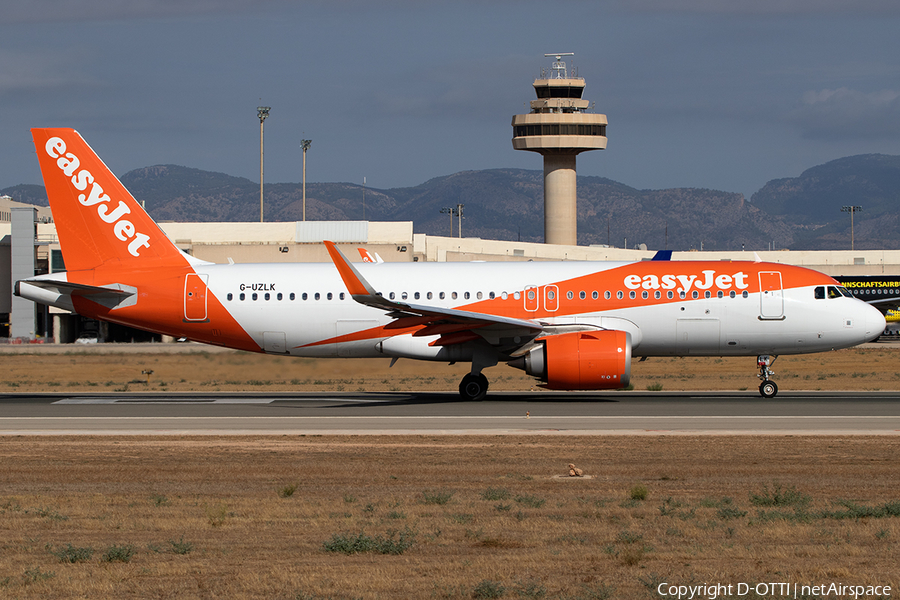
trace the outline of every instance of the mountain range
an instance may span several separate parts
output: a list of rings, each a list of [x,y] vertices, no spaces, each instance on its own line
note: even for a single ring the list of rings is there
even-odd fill
[[[850,249],[850,214],[840,212],[843,205],[861,206],[862,210],[853,214],[856,249],[900,248],[900,156],[870,154],[842,158],[809,169],[797,177],[771,180],[748,200],[741,194],[693,187],[642,191],[602,177],[578,177],[578,243],[634,247],[645,243],[650,249],[763,250],[771,247],[798,250]],[[379,190],[348,183],[306,183],[306,216],[308,220],[332,220],[413,221],[416,233],[450,235],[450,217],[440,209],[464,204],[463,237],[541,242],[543,231],[543,172],[511,168],[462,172],[432,179],[414,187]],[[157,221],[257,221],[259,217],[259,184],[248,179],[174,165],[160,165],[133,170],[120,177],[123,183]],[[302,221],[302,188],[300,183],[266,183],[264,189],[266,221]],[[47,205],[43,186],[20,185],[0,190],[17,201]],[[458,235],[458,219],[453,218],[453,235]]]

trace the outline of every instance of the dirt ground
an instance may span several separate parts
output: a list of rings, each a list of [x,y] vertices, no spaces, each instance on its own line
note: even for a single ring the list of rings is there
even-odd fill
[[[468,364],[431,363],[402,359],[390,368],[390,359],[304,359],[230,351],[195,344],[120,345],[37,347],[0,347],[0,392],[160,391],[453,391],[468,371]],[[900,385],[900,343],[888,342],[826,353],[778,357],[773,367],[780,390],[896,390]],[[753,390],[759,385],[755,357],[726,358],[686,357],[682,358],[653,358],[632,364],[632,385],[635,390]],[[536,389],[536,379],[505,365],[485,369],[492,391]]]
[[[0,598],[257,598],[295,600],[463,598],[671,598],[678,586],[718,585],[715,598],[849,598],[848,593],[827,592],[829,584],[863,586],[864,598],[893,597],[900,586],[898,546],[900,507],[899,437],[829,436],[576,437],[488,436],[31,437],[0,436]],[[290,359],[181,345],[177,348],[0,349],[0,392],[288,390],[454,390],[467,367],[402,361],[389,370],[387,360]],[[774,366],[781,390],[898,389],[897,346],[881,344],[823,354],[780,358]],[[754,359],[671,358],[634,363],[633,389],[742,390],[757,387]],[[486,370],[494,390],[532,389],[533,379],[511,368]],[[585,470],[586,478],[566,478],[570,462]],[[694,594],[710,599],[709,587]]]
[[[528,437],[383,436],[379,437],[143,437],[135,438],[97,437],[0,437],[0,596],[11,598],[211,598],[339,599],[450,598],[661,598],[659,585],[732,585],[732,598],[783,598],[758,584],[892,586],[892,593],[860,597],[892,597],[900,585],[898,437]],[[564,478],[572,462],[591,478]],[[737,594],[739,583],[766,593]],[[851,597],[807,592],[802,598]]]

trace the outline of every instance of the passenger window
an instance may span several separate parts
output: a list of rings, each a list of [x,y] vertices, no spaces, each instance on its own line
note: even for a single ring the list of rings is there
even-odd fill
[[[431,300],[433,298],[433,294],[432,292],[428,292],[427,295],[427,299]]]
[[[693,299],[697,299],[699,296],[699,292],[695,290],[695,291],[692,292],[692,297]]]
[[[680,291],[679,294],[679,298],[681,299],[685,299],[686,297],[686,292],[684,291]]]
[[[308,300],[308,295],[307,293],[303,293],[300,298],[304,301]],[[294,300],[293,293],[291,299]]]
[[[501,292],[501,299],[506,300],[508,297],[508,293],[504,291],[505,292]]]
[[[258,294],[254,292],[251,297],[253,301],[256,301],[258,298]]]
[[[476,295],[476,298],[480,300],[481,299],[483,298],[483,293],[479,291]]]
[[[729,297],[733,299],[734,298],[736,297],[736,294],[734,290],[731,290],[729,293]]]
[[[609,291],[605,291],[604,294],[604,298],[608,300],[609,299],[611,298],[611,292]]]
[[[242,293],[239,295],[239,299],[242,301],[244,301],[246,297],[244,293]]]
[[[749,296],[748,292],[746,290],[742,292],[742,297],[744,298],[748,298]]]
[[[345,298],[345,293],[341,292],[339,295],[340,300],[344,300]]]
[[[314,298],[316,301],[320,300],[320,293],[315,293],[314,296]]]
[[[574,294],[572,291],[568,291],[566,295],[567,299],[572,300],[574,296]]]
[[[420,298],[420,292],[415,292],[414,295],[414,299],[419,300]]]
[[[495,299],[495,294],[492,290],[490,293],[489,291],[489,299]]]
[[[466,299],[466,300],[470,299],[470,291],[469,293],[468,291],[464,293],[464,299]]]
[[[708,291],[705,291],[704,296],[707,300],[708,299],[711,297],[711,292],[707,290]]]
[[[457,292],[452,292],[451,295],[451,299],[455,300],[458,297]]]
[[[668,299],[672,299],[674,298],[674,294],[671,290],[667,292],[667,297]]]
[[[390,300],[394,300],[395,298],[395,294],[394,292],[390,292],[389,294],[389,298]]]
[[[284,300],[283,299],[283,295],[282,293],[278,293],[276,297],[278,301]]]
[[[227,300],[230,301],[233,299],[233,295],[232,293],[228,293],[227,296]]]
[[[597,291],[593,291],[592,294],[592,298],[593,300],[597,300],[599,298],[599,294]]]
[[[401,298],[402,300],[406,300],[408,297],[408,296],[407,292],[402,292],[401,294]]]
[[[642,299],[648,299],[649,295],[648,291],[644,290],[646,291],[642,291],[642,295],[641,293]]]
[[[817,286],[814,290],[814,298],[817,299],[824,299],[825,297],[825,287],[823,286]]]
[[[268,301],[272,298],[271,297],[270,293],[266,292],[264,297],[266,301]]]
[[[654,292],[654,298],[656,299],[660,299],[661,297],[661,292],[658,290]]]
[[[333,299],[333,294],[330,292],[326,294],[326,299],[330,301],[331,300]]]
[[[586,299],[586,292],[584,291],[580,291],[579,294],[579,299],[583,300]]]
[[[514,300],[519,300],[521,297],[521,293],[517,291],[513,293]]]
[[[636,292],[634,291],[630,291],[629,294],[629,298],[631,299],[635,299],[636,297]]]
[[[444,293],[443,291],[439,293],[439,299],[441,299],[441,300],[445,299],[445,291]]]
[[[616,295],[617,299],[622,299],[623,297],[623,293],[620,289],[620,291],[617,291]]]

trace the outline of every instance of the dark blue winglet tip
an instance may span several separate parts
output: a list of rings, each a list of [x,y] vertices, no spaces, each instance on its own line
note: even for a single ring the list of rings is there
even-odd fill
[[[651,261],[670,261],[673,251],[669,250],[660,250],[652,257]]]

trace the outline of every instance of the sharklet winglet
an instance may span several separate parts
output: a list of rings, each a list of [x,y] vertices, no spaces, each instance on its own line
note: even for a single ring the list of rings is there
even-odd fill
[[[355,300],[357,296],[367,297],[373,297],[377,295],[374,289],[361,275],[341,251],[337,248],[336,244],[330,241],[324,241],[327,250],[344,283],[351,295]]]

